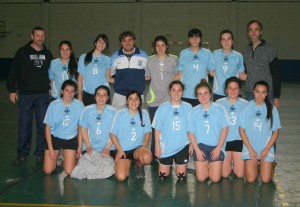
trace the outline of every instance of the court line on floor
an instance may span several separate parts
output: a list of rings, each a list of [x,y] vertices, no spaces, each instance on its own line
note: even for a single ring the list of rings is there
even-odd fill
[[[118,207],[116,206],[98,206],[82,205],[75,205],[71,204],[73,205],[61,204],[29,204],[13,203],[0,203],[0,206],[29,206],[46,207]]]

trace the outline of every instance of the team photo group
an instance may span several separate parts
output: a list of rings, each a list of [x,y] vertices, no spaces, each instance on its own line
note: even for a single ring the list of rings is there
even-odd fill
[[[203,182],[209,179],[213,182],[217,182],[232,175],[244,179],[249,183],[257,182],[258,177],[264,184],[272,181],[277,161],[275,156],[277,140],[281,126],[278,111],[280,103],[281,84],[279,62],[276,52],[262,37],[263,31],[263,24],[256,20],[251,20],[244,26],[249,40],[249,45],[241,52],[234,51],[234,36],[232,31],[227,29],[220,32],[219,38],[220,48],[212,51],[202,46],[203,35],[200,29],[193,28],[186,32],[189,46],[181,51],[178,57],[169,53],[168,39],[164,36],[156,36],[152,43],[154,53],[150,56],[136,45],[136,35],[130,31],[124,31],[119,36],[120,49],[109,56],[102,53],[109,47],[109,37],[105,34],[99,34],[91,44],[91,50],[77,58],[74,53],[71,42],[65,39],[58,44],[59,57],[55,59],[44,43],[46,35],[42,27],[34,27],[31,34],[32,40],[16,52],[8,77],[7,86],[10,101],[18,106],[18,123],[17,158],[13,163],[17,165],[25,164],[30,155],[33,132],[33,123],[36,124],[36,143],[34,152],[37,162],[42,164],[45,174],[52,174],[60,165],[66,174],[76,178],[105,178],[114,175],[119,182],[129,178],[133,162],[136,178],[145,178],[145,166],[158,163],[157,177],[161,180],[167,179],[173,168],[179,180],[186,179],[188,162],[194,164],[195,174],[198,181]],[[101,166],[105,168],[105,172],[99,170]],[[149,90],[144,89],[149,83]],[[99,163],[98,168],[92,163]]]

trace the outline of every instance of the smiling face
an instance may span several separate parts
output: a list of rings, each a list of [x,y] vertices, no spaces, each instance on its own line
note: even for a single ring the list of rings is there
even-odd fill
[[[71,49],[69,45],[67,44],[62,44],[59,51],[60,53],[60,58],[63,60],[69,60],[71,55],[72,50]]]
[[[107,101],[109,98],[109,97],[106,90],[101,88],[99,89],[98,89],[95,96],[96,104],[100,106],[101,106],[105,105]]]
[[[198,36],[191,36],[193,37],[189,37],[189,41],[190,45],[192,48],[194,47],[198,48],[196,47],[200,47],[201,38]]]
[[[171,97],[171,101],[173,105],[176,105],[180,103],[181,101],[182,96],[183,94],[183,90],[181,85],[179,84],[173,84],[170,90],[169,91]]]
[[[74,97],[75,93],[76,92],[74,87],[70,85],[67,85],[62,91],[62,99],[64,103],[68,103],[72,101]]]
[[[136,112],[137,111],[139,106],[141,102],[141,101],[137,93],[132,93],[134,94],[129,95],[127,99],[127,102],[129,111],[134,112]]]
[[[257,105],[262,105],[264,103],[265,99],[268,94],[268,90],[266,86],[262,85],[256,85],[256,86],[253,91],[254,97],[254,99]]]
[[[106,49],[107,45],[105,41],[101,38],[99,38],[97,42],[95,44],[95,50],[96,50],[101,53],[102,51]]]
[[[125,53],[132,53],[134,49],[135,43],[135,42],[134,38],[130,36],[126,36],[126,37],[122,39],[121,44],[122,48],[124,49]]]
[[[165,43],[166,42],[161,41],[157,41],[155,45],[155,49],[158,55],[165,55],[168,47]]]
[[[237,99],[240,92],[240,88],[238,83],[236,82],[230,82],[227,87],[226,89],[226,93],[227,93],[229,98],[232,99]]]

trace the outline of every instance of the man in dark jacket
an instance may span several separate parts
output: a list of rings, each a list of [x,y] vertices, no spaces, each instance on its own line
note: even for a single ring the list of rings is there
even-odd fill
[[[247,78],[245,83],[246,97],[247,100],[250,101],[254,98],[253,93],[253,87],[256,82],[262,80],[267,82],[269,86],[270,90],[268,94],[269,99],[272,104],[277,108],[280,106],[281,82],[279,62],[276,51],[268,44],[267,44],[265,40],[261,39],[263,31],[263,27],[262,23],[256,20],[253,20],[248,23],[246,27],[248,36],[251,41],[251,43],[247,46],[243,52],[244,63],[247,74]]]
[[[25,162],[30,151],[32,136],[33,112],[35,113],[36,123],[36,129],[37,133],[36,138],[36,146],[35,153],[37,161],[43,161],[43,158],[46,140],[45,139],[45,131],[43,122],[49,102],[49,95],[50,81],[48,77],[48,70],[50,66],[50,63],[53,58],[51,53],[44,44],[45,36],[44,28],[38,27],[33,28],[31,36],[32,40],[16,52],[9,74],[7,84],[7,89],[9,93],[9,98],[12,103],[18,103],[19,114],[18,133],[18,137],[17,158],[14,162],[14,164],[21,164]]]

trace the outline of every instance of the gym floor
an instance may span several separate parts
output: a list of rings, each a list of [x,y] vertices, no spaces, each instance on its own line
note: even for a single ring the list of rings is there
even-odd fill
[[[273,183],[263,184],[258,180],[255,184],[246,184],[243,179],[238,179],[232,176],[228,179],[223,179],[218,183],[205,182],[201,183],[196,180],[194,170],[189,170],[186,180],[180,182],[174,174],[164,181],[160,181],[157,175],[157,163],[146,167],[146,179],[137,179],[132,166],[131,175],[125,182],[117,182],[113,175],[110,179],[94,180],[77,180],[66,176],[61,167],[51,175],[45,175],[42,170],[42,164],[36,163],[34,155],[29,156],[28,161],[24,164],[16,167],[12,164],[16,157],[17,135],[17,106],[9,103],[4,81],[0,81],[0,128],[0,206],[46,206],[57,207],[62,206],[66,207],[71,206],[153,206],[157,207],[162,206],[204,206],[215,207],[219,206],[226,207],[232,206],[241,207],[250,207],[259,206],[263,207],[276,206],[291,206],[300,207],[300,133],[299,121],[300,115],[299,105],[300,101],[300,82],[284,82],[282,86],[281,106],[279,110],[282,128],[277,144],[277,155],[278,163]]]

